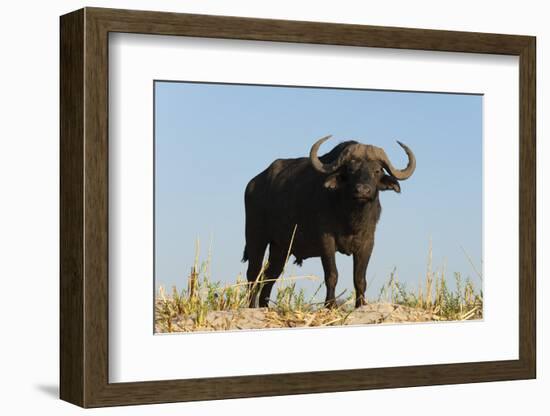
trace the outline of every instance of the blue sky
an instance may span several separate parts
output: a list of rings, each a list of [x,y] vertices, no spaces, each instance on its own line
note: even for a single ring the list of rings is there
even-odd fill
[[[406,166],[406,156],[395,140],[401,140],[413,150],[417,158],[417,172],[408,180],[401,182],[402,193],[381,192],[382,214],[377,230],[375,246],[367,274],[368,298],[374,298],[395,267],[400,281],[414,289],[425,275],[430,237],[432,241],[434,269],[445,265],[449,279],[455,271],[480,283],[462,248],[466,251],[480,270],[482,257],[482,96],[474,95],[266,86],[213,84],[156,81],[155,92],[155,286],[183,288],[194,259],[195,240],[201,239],[201,260],[206,259],[209,243],[212,247],[211,280],[233,283],[240,272],[244,277],[247,265],[240,262],[244,245],[244,189],[249,180],[268,166],[275,159],[307,156],[312,142],[331,133],[334,138],[323,145],[319,154],[327,152],[338,142],[351,139],[383,147],[396,167]],[[338,254],[337,261],[339,272],[338,292],[353,289],[351,257]],[[306,259],[302,268],[290,264],[286,274],[323,276],[320,259]],[[305,281],[298,285],[311,293],[319,284]],[[325,296],[323,287],[318,298]]]

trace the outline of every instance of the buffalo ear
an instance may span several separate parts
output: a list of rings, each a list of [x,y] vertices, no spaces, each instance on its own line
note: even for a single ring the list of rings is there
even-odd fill
[[[384,175],[380,180],[379,185],[379,190],[383,191],[388,190],[392,190],[398,193],[400,193],[401,192],[400,185],[396,178],[392,176],[388,175]]]
[[[327,177],[323,184],[325,188],[331,190],[335,190],[339,188],[340,186],[340,182],[341,182],[338,174],[334,174]]]

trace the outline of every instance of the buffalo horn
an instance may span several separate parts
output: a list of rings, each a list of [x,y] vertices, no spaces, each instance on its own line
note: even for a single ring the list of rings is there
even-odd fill
[[[316,141],[311,148],[310,153],[310,161],[315,170],[321,173],[325,174],[329,174],[335,171],[341,166],[344,161],[342,157],[339,158],[333,162],[328,164],[321,162],[318,156],[318,150],[321,145],[333,136],[329,135],[322,138]]]

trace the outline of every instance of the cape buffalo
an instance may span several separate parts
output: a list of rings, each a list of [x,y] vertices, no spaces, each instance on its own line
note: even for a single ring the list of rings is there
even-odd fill
[[[391,190],[400,193],[400,181],[409,178],[415,170],[416,162],[413,152],[405,145],[398,141],[408,156],[408,163],[405,169],[399,170],[394,167],[382,148],[351,141],[340,143],[325,155],[318,157],[318,149],[331,135],[317,140],[311,147],[309,157],[276,160],[265,170],[249,181],[245,191],[246,224],[245,229],[246,244],[242,261],[248,261],[247,279],[251,288],[250,307],[256,307],[257,290],[261,287],[258,306],[267,306],[273,284],[282,272],[290,249],[299,266],[305,258],[320,257],[324,271],[326,290],[326,306],[331,307],[336,304],[335,291],[338,275],[335,259],[335,252],[353,256],[353,271],[356,308],[365,303],[366,271],[373,248],[375,231],[381,212],[379,191]],[[261,279],[266,283],[256,284],[262,270],[264,253],[269,244],[268,265]]]

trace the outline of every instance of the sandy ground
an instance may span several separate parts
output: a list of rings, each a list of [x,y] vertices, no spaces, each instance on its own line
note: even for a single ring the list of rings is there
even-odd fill
[[[245,308],[233,311],[212,311],[208,313],[198,329],[196,316],[178,316],[172,320],[172,332],[205,331],[276,328],[317,326],[329,325],[361,325],[387,323],[420,322],[435,321],[440,320],[437,316],[427,311],[389,303],[372,303],[350,311],[343,322],[340,318],[334,322],[326,319],[320,320],[318,315],[294,313],[290,314],[281,314],[272,309],[262,308],[251,309]],[[163,332],[158,325],[155,331]],[[324,322],[321,325],[315,322]]]

